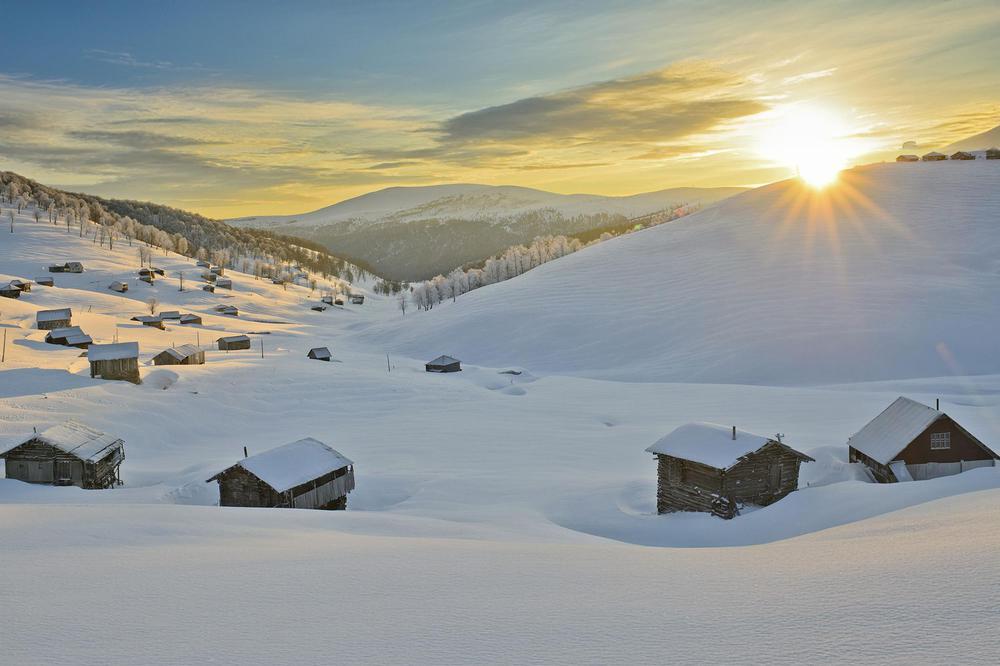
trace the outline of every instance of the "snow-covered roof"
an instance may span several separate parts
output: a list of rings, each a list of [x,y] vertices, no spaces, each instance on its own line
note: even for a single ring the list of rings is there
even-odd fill
[[[120,439],[96,430],[78,422],[70,420],[46,429],[32,436],[32,439],[36,439],[67,453],[72,454],[84,460],[97,461],[103,458],[121,443]]]
[[[71,308],[61,308],[63,309],[45,310],[41,310],[36,313],[36,321],[42,322],[71,319],[72,313]]]
[[[201,319],[200,315],[192,314],[188,313],[180,315],[180,319],[182,322],[188,320]]]
[[[67,338],[73,336],[85,335],[79,326],[72,326],[70,327],[57,328],[49,330],[47,336],[53,338]]]
[[[318,347],[310,350],[310,354],[311,354],[317,357],[322,357],[327,358],[331,356],[330,350],[326,347]]]
[[[429,362],[428,365],[449,365],[455,363],[459,363],[459,360],[447,355],[442,355]]]
[[[188,357],[196,354],[200,351],[199,348],[194,345],[188,344],[178,346],[166,349],[163,353],[169,354],[178,360],[182,360]]]
[[[161,319],[180,319],[182,314],[178,311],[162,311],[158,314]]]
[[[137,342],[123,342],[121,343],[103,344],[91,345],[88,350],[87,357],[90,361],[101,361],[118,360],[132,358],[137,358],[139,353],[139,346]]]
[[[313,438],[305,438],[244,459],[235,465],[241,467],[266,483],[280,493],[354,463],[332,448]],[[208,480],[215,480],[219,474]]]
[[[142,323],[156,323],[162,321],[161,317],[157,315],[139,315],[132,317],[132,320]]]
[[[941,152],[932,151],[924,155],[924,157],[935,156],[944,156]]]
[[[733,465],[743,456],[758,450],[774,438],[768,437],[737,429],[735,441],[732,437],[732,427],[711,423],[698,422],[686,424],[677,428],[646,449],[650,453],[667,455],[701,463],[720,469],[727,469]]]
[[[919,435],[936,420],[942,417],[944,413],[918,402],[904,397],[899,397],[887,408],[867,424],[849,440],[849,445],[882,464],[887,464]]]

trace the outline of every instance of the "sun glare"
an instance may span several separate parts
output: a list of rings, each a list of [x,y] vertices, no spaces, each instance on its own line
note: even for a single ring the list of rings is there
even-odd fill
[[[814,188],[822,188],[836,181],[839,172],[847,166],[849,157],[849,143],[847,128],[835,115],[824,109],[802,105],[791,105],[778,111],[772,123],[766,130],[761,142],[761,153],[794,169],[800,179]]]

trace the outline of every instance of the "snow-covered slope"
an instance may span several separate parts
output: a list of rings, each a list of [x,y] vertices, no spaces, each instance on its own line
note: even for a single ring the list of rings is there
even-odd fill
[[[363,338],[393,351],[422,356],[444,351],[474,364],[524,366],[536,372],[562,373],[628,380],[804,384],[953,374],[1000,372],[1000,289],[1000,162],[961,162],[874,165],[845,172],[838,186],[817,193],[793,179],[741,194],[680,221],[609,241],[543,266],[513,280],[478,290],[426,313],[415,313],[404,320],[363,330]]]
[[[1000,125],[992,129],[954,143],[943,150],[948,154],[955,151],[983,151],[990,148],[1000,147]]]

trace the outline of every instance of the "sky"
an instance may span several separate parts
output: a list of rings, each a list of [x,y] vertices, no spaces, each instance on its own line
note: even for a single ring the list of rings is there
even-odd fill
[[[801,152],[836,152],[845,165],[893,158],[907,141],[909,153],[938,147],[1000,125],[1000,5],[994,0],[947,2],[842,1],[838,2],[612,2],[203,2],[41,2],[6,4],[3,17],[11,27],[0,41],[0,166],[50,185],[107,196],[157,201],[217,218],[305,212],[384,187],[466,182],[520,185],[560,192],[623,195],[681,186],[752,186],[794,175]]]

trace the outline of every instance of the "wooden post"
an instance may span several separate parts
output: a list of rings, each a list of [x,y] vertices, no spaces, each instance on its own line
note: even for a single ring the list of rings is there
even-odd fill
[[[261,351],[261,358],[264,358],[264,350],[263,339],[262,337],[260,341],[261,345],[260,344]]]
[[[248,456],[248,451],[246,446],[244,446],[243,449],[244,453],[244,457],[247,458]]]
[[[390,372],[391,374],[391,367],[388,354],[386,354],[387,364],[387,372]]]
[[[736,432],[736,426],[732,426],[732,439],[735,440],[737,439]]]
[[[7,333],[5,328],[3,334],[3,338],[2,353],[0,353],[0,363],[5,362],[5,357],[6,345]]]
[[[939,411],[940,409],[940,399],[938,398],[936,398],[936,404],[935,409]]]

